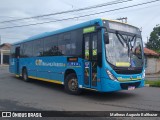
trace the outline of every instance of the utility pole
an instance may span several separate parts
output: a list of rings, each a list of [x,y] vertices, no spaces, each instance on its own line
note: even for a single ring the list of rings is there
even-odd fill
[[[147,36],[147,44],[149,42],[149,38]]]
[[[1,34],[0,36],[0,46],[1,44]]]

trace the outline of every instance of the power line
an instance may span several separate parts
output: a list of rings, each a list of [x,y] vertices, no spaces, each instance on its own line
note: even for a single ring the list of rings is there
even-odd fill
[[[139,8],[131,9],[128,10],[128,9],[125,11],[123,11],[119,12],[119,11],[115,13],[116,15],[122,13],[130,12],[131,11],[135,11],[148,8],[155,7],[159,7],[160,5],[160,4],[155,4],[157,5],[152,4],[154,5],[151,5]],[[83,13],[89,13],[87,12],[93,13],[91,12],[96,12],[98,10],[90,10],[92,11],[84,12]],[[103,9],[99,9],[99,11],[106,10],[106,8],[101,8]],[[109,15],[113,15],[113,13],[109,13],[111,14],[106,14]],[[80,14],[81,14],[81,13],[77,13]]]
[[[146,2],[138,4],[133,5],[120,8],[110,10],[106,11],[100,12],[89,14],[83,15],[76,17],[72,17],[59,20],[49,21],[36,23],[23,25],[15,26],[0,28],[1,29],[5,29],[19,27],[32,26],[33,25],[44,24],[54,22],[58,22],[72,19],[80,18],[94,15],[99,14],[106,13],[107,12],[111,12],[115,11],[129,8],[143,5],[153,3],[159,1],[160,1],[160,0],[153,0],[155,1]]]
[[[97,5],[87,7],[78,9],[71,10],[59,12],[48,14],[41,15],[37,16],[29,17],[24,18],[16,19],[5,21],[0,22],[0,23],[4,23],[17,21],[30,19],[43,17],[55,15],[61,14],[74,12],[77,11],[89,10],[90,9],[101,7],[112,5],[122,3],[130,1],[134,1],[132,0],[119,0],[121,1],[117,0],[115,1],[109,2]]]

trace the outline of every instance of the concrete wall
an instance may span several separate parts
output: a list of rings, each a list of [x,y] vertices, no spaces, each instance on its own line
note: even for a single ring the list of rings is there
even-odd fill
[[[156,58],[151,58],[147,57],[147,63],[146,74],[150,74],[160,72],[160,59]]]
[[[158,59],[157,62],[157,72],[160,72],[160,59]]]

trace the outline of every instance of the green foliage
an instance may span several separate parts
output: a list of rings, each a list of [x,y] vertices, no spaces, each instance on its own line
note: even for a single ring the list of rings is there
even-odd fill
[[[160,49],[155,51],[158,53],[160,53]]]
[[[158,52],[160,52],[160,25],[155,25],[157,26],[153,28],[153,30],[150,35],[149,42],[146,43],[146,47],[150,49],[154,50]]]
[[[150,86],[159,87],[160,87],[160,80],[154,81],[155,80],[151,81],[153,80],[147,80],[146,79],[145,84],[149,84]]]

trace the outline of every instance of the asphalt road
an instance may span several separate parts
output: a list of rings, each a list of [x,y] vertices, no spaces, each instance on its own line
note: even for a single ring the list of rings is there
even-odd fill
[[[21,80],[17,78],[12,74],[11,75],[8,71],[8,67],[0,67],[0,110],[3,111],[10,111],[19,110],[17,111],[23,110],[21,111],[28,110],[45,110],[68,111],[160,111],[160,88],[152,87],[146,87],[138,89],[131,91],[124,91],[108,93],[101,93],[89,91],[84,91],[81,95],[75,96],[77,95],[71,95],[66,93],[63,86],[34,80],[33,81],[28,83]]]

